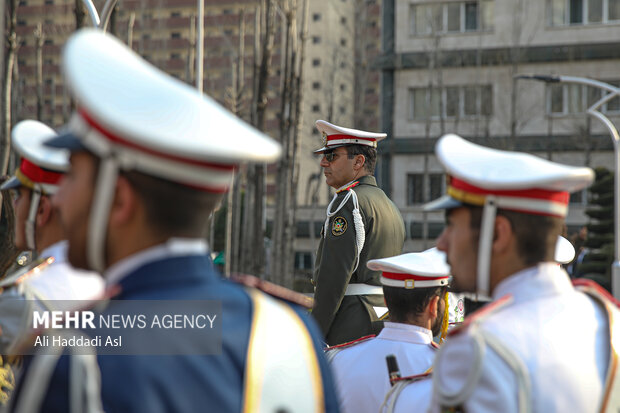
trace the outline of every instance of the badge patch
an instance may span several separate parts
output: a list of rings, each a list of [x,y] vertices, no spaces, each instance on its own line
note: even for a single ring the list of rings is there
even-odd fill
[[[327,134],[324,132],[322,132],[322,133],[323,143],[322,141],[324,148],[327,144]]]
[[[347,229],[348,225],[346,219],[340,216],[335,218],[332,224],[332,234],[335,236],[339,236],[345,233]]]

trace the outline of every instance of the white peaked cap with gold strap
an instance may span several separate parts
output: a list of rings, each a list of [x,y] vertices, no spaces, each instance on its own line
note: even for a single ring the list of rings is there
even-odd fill
[[[134,170],[199,190],[218,193],[225,192],[230,184],[234,169],[242,162],[272,162],[280,156],[281,145],[223,108],[214,100],[151,65],[115,37],[95,29],[82,29],[71,36],[64,49],[62,63],[64,76],[78,107],[63,135],[48,143],[53,146],[64,147],[75,151],[88,150],[101,159],[89,230],[88,257],[91,268],[103,271],[103,247],[107,217],[117,176],[120,170]]]
[[[314,153],[320,153],[342,146],[356,144],[370,146],[377,149],[377,143],[387,137],[387,134],[383,133],[376,133],[347,128],[336,125],[323,120],[316,120],[316,127],[321,134],[323,139],[323,147],[314,151]]]
[[[570,192],[578,191],[591,184],[594,179],[594,172],[591,168],[568,166],[553,162],[525,153],[505,151],[489,148],[474,144],[454,134],[441,136],[436,145],[435,152],[448,174],[448,183],[447,194],[425,206],[425,210],[449,209],[458,207],[465,204],[483,207],[478,256],[477,293],[484,296],[489,296],[489,269],[493,229],[497,208],[533,214],[553,216],[563,218],[567,215]]]
[[[29,188],[32,192],[28,216],[25,223],[25,235],[27,248],[36,252],[36,217],[39,207],[41,196],[54,194],[57,190],[59,181],[67,170],[69,165],[69,154],[68,150],[46,147],[43,142],[57,135],[55,131],[46,125],[36,120],[23,120],[15,125],[11,132],[13,149],[21,156],[21,161],[13,176],[0,186],[0,190],[14,189],[20,187]]]
[[[416,288],[448,286],[450,279],[450,268],[447,264],[445,254],[434,247],[423,252],[402,254],[397,256],[386,258],[370,260],[367,264],[368,268],[375,271],[382,271],[381,282],[385,286],[401,287],[409,289]]]

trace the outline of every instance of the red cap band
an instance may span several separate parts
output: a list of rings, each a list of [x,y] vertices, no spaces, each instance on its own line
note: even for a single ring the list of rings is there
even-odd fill
[[[23,157],[20,167],[21,172],[28,178],[32,181],[36,183],[51,184],[56,185],[62,177],[64,173],[60,173],[44,169],[24,158]]]

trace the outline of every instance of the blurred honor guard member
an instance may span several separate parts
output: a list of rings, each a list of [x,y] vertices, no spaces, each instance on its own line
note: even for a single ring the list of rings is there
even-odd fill
[[[368,260],[398,255],[402,252],[405,233],[403,220],[397,208],[378,186],[373,175],[375,166],[377,142],[387,137],[385,133],[371,133],[337,126],[318,119],[316,126],[323,136],[324,146],[314,152],[324,155],[321,161],[327,184],[337,191],[327,209],[327,215],[317,253],[314,277],[315,287],[314,306],[312,312],[326,338],[327,345],[336,345],[374,333],[373,321],[378,321],[379,316],[373,307],[383,307],[382,289],[379,282],[380,272],[365,267]]]
[[[50,141],[50,145],[71,149],[71,169],[54,200],[69,234],[69,260],[76,266],[100,270],[118,300],[216,300],[221,302],[221,352],[214,355],[126,356],[98,356],[97,361],[101,376],[101,400],[92,397],[93,387],[75,380],[77,357],[62,356],[50,377],[40,373],[47,357],[35,357],[24,375],[12,406],[14,411],[75,412],[103,410],[107,412],[254,412],[265,411],[314,412],[337,411],[337,400],[326,361],[321,354],[320,332],[301,315],[303,311],[254,290],[246,290],[222,278],[214,271],[204,239],[206,220],[229,185],[235,166],[242,161],[266,162],[275,160],[280,155],[280,146],[187,85],[157,70],[112,36],[97,30],[80,30],[68,40],[63,56],[64,75],[78,104],[66,134]],[[201,343],[186,343],[167,335],[163,338],[181,351]]]
[[[431,368],[438,345],[433,341],[433,337],[447,332],[448,318],[446,300],[449,278],[449,268],[445,261],[445,255],[434,248],[420,253],[410,253],[388,258],[369,261],[367,265],[373,270],[382,272],[381,281],[386,302],[392,322],[386,322],[384,327],[376,338],[364,338],[353,342],[330,348],[327,353],[334,374],[342,412],[377,412],[391,387],[386,367],[386,356],[395,355],[402,375],[422,374]]]
[[[103,281],[96,273],[74,270],[67,262],[67,244],[58,212],[52,206],[51,196],[57,191],[59,182],[69,167],[69,151],[44,146],[43,142],[57,135],[52,129],[38,121],[26,120],[16,124],[12,131],[12,140],[14,148],[21,158],[21,163],[14,176],[5,182],[0,190],[13,190],[15,217],[15,245],[20,250],[32,250],[38,257],[32,265],[9,276],[0,282],[0,286],[6,291],[2,298],[21,294],[30,299],[35,298],[41,300],[70,300],[91,299],[101,296],[103,292]],[[9,329],[2,327],[3,333],[0,337],[0,350],[6,350]],[[17,289],[10,291],[6,288],[19,284]],[[5,317],[0,317],[0,326],[4,325]],[[1,302],[0,307],[10,303]],[[6,310],[0,312],[6,316]]]
[[[580,190],[592,182],[594,175],[590,168],[565,166],[522,153],[500,151],[475,145],[455,135],[446,135],[438,141],[435,153],[449,175],[447,195],[427,205],[428,209],[446,209],[446,227],[437,242],[438,249],[445,251],[453,277],[452,285],[455,290],[491,295],[493,302],[467,318],[460,328],[453,329],[437,357],[433,373],[432,411],[503,412],[618,412],[620,394],[617,359],[620,312],[593,286],[581,290],[573,287],[566,272],[554,262],[554,253],[567,211],[570,192]]]
[[[432,378],[430,374],[405,377],[400,378],[393,386],[385,400],[384,407],[380,412],[383,413],[409,413],[414,405],[417,412],[426,412],[431,400],[432,390]],[[558,236],[556,243],[555,258],[556,264],[565,264],[573,260],[575,253],[574,248],[570,242],[562,236]],[[463,315],[462,307],[463,303],[463,299],[459,298],[456,307],[450,307],[450,327],[453,327],[453,319],[457,320],[454,326],[458,326],[462,321],[458,321]],[[450,297],[457,298],[458,294],[449,293]]]

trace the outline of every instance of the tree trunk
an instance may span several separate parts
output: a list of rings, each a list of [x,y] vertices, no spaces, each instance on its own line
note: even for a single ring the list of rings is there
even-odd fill
[[[264,276],[265,266],[265,248],[264,244],[265,230],[265,219],[264,215],[265,207],[265,192],[266,187],[265,182],[266,168],[266,164],[258,164],[254,166],[254,191],[253,210],[254,232],[252,235],[252,256],[251,273],[258,276]],[[261,63],[259,68],[257,94],[255,98],[257,102],[256,107],[256,121],[255,126],[261,131],[265,132],[265,119],[268,100],[267,92],[267,87],[275,34],[275,11],[272,5],[272,0],[267,0],[265,10],[265,39],[263,43]]]
[[[35,39],[36,55],[36,62],[37,74],[36,79],[37,101],[37,119],[41,122],[43,119],[43,103],[44,105],[43,96],[43,64],[42,51],[44,40],[44,36],[42,32],[42,26],[40,22],[39,22],[34,32]]]

